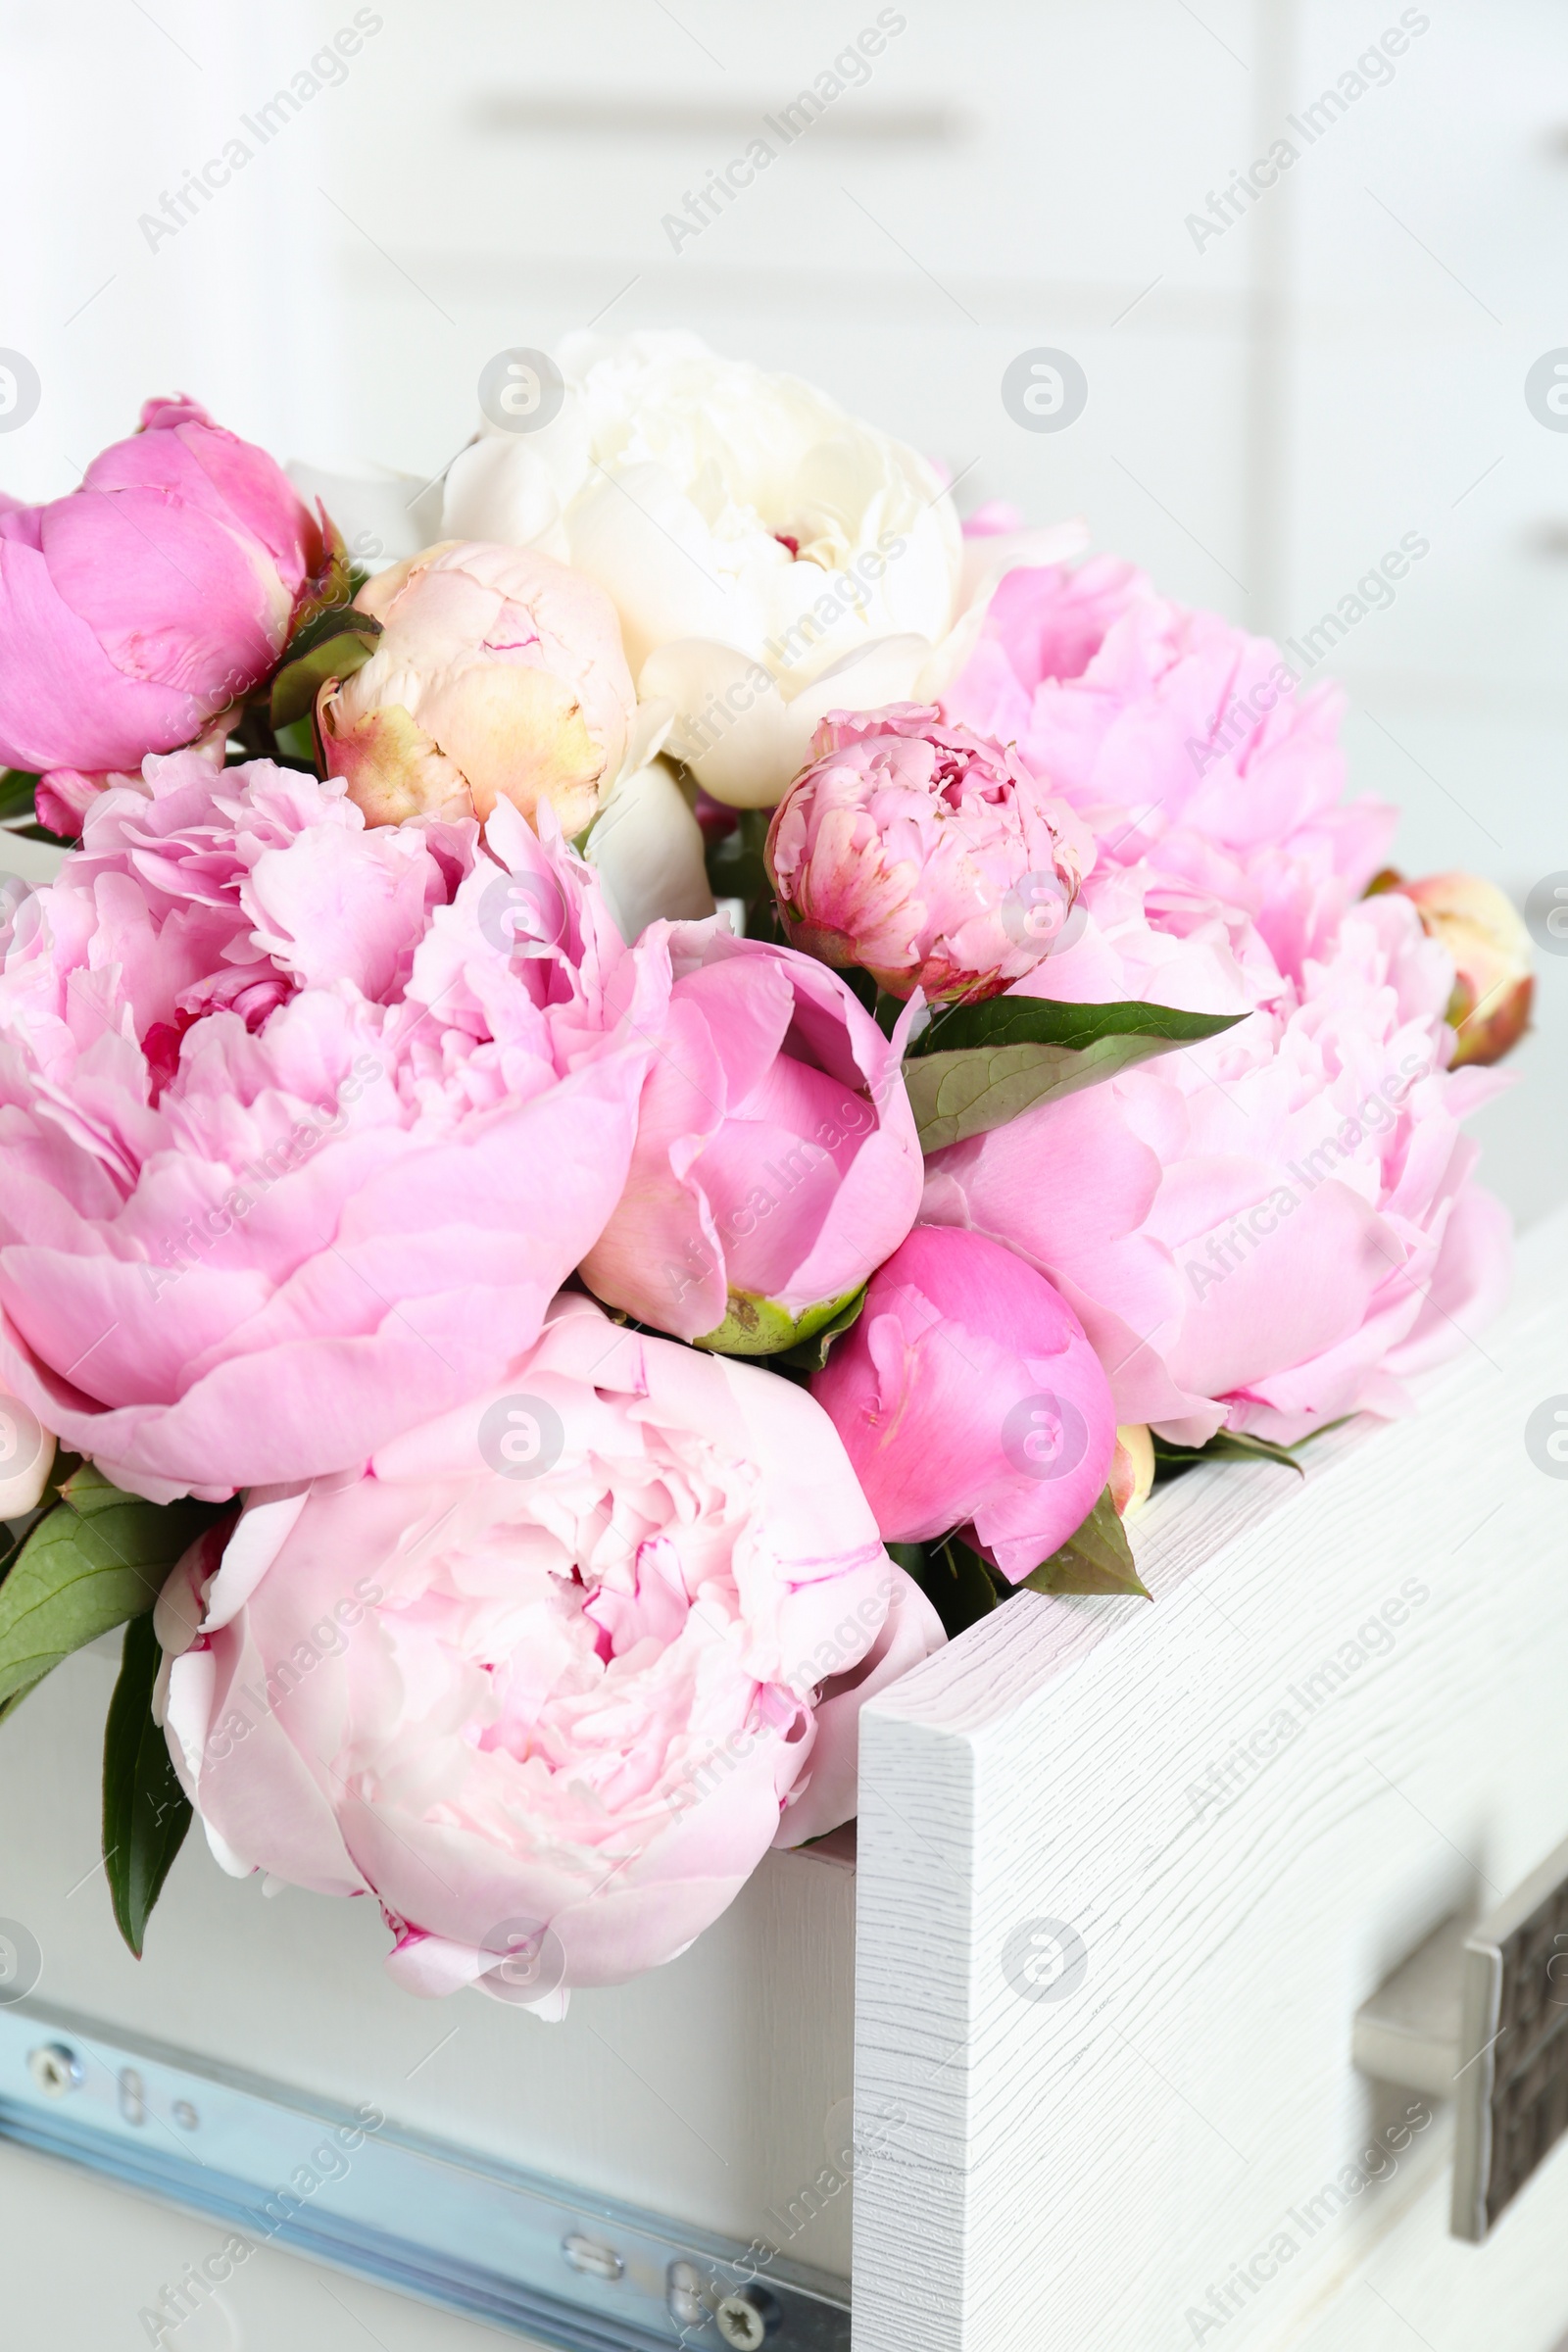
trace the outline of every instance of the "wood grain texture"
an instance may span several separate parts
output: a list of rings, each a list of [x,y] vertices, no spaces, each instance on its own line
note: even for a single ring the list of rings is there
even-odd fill
[[[1271,1466],[1214,1465],[1160,1492],[1140,1527],[1139,1561],[1155,1600],[1017,1598],[872,1704],[864,1731],[859,1842],[857,2092],[865,2159],[858,2176],[855,2261],[857,2352],[1178,2352],[1178,2347],[1393,2346],[1418,2330],[1435,2352],[1547,2352],[1568,2320],[1568,2260],[1544,2256],[1568,2226],[1568,2162],[1548,2163],[1482,2251],[1446,2237],[1447,2109],[1412,2131],[1406,2095],[1364,2082],[1349,2064],[1350,2024],[1358,2004],[1451,1910],[1486,1908],[1520,1882],[1568,1828],[1568,1482],[1542,1473],[1524,1450],[1528,1413],[1568,1385],[1568,1218],[1523,1244],[1515,1308],[1425,1388],[1416,1418],[1336,1432],[1309,1448],[1304,1482]]]

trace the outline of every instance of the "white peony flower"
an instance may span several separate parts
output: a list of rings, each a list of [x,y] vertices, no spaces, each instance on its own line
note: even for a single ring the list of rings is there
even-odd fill
[[[526,544],[589,573],[613,600],[640,699],[665,699],[676,712],[667,747],[714,796],[736,807],[771,807],[806,760],[818,720],[833,708],[870,708],[939,692],[966,654],[992,587],[1011,563],[1058,561],[1084,544],[1080,526],[963,545],[953,502],[935,469],[915,452],[857,419],[804,381],[720,358],[691,334],[645,332],[616,340],[589,333],[568,337],[557,356],[566,392],[559,410],[539,431],[514,432],[489,420],[448,472],[441,533]]]
[[[712,914],[715,906],[707,877],[703,834],[669,763],[656,757],[617,779],[607,797],[585,844],[586,858],[595,868],[617,928],[628,945],[636,941],[648,923],[656,919],[694,920]]]

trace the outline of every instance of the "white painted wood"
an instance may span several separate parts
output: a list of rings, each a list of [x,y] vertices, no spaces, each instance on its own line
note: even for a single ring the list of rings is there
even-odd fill
[[[1214,1466],[1162,1491],[1142,1525],[1139,1557],[1155,1601],[1019,1598],[918,1670],[867,1711],[861,1781],[857,2072],[861,2134],[879,2143],[858,2178],[855,2265],[858,2352],[1175,2352],[1179,2345],[1391,2347],[1415,2328],[1434,2352],[1546,2352],[1568,2322],[1568,2157],[1549,2162],[1484,2250],[1446,2237],[1446,2114],[1394,2148],[1408,2099],[1358,2078],[1349,2058],[1355,2009],[1451,1910],[1498,1902],[1568,1830],[1568,1484],[1540,1472],[1523,1446],[1527,1414],[1568,1385],[1568,1217],[1523,1243],[1515,1309],[1429,1387],[1416,1419],[1333,1433],[1310,1451],[1304,1483],[1271,1467]],[[1030,1999],[1018,1950],[1035,1920],[1063,1923],[1054,1948],[1083,1962]]]

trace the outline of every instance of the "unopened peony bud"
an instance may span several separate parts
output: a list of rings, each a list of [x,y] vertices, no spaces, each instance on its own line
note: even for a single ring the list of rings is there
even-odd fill
[[[808,956],[763,941],[736,939],[710,922],[645,932],[643,951],[667,955],[673,979],[668,1014],[642,1087],[634,1151],[623,1197],[579,1268],[584,1282],[605,1302],[680,1339],[728,1354],[767,1356],[809,1337],[833,1319],[908,1233],[919,1201],[923,1163],[900,1068],[904,1039],[888,1040],[844,982]]]
[[[1529,933],[1517,909],[1495,884],[1462,872],[1448,872],[1395,886],[1418,908],[1425,930],[1452,955],[1456,982],[1447,1016],[1458,1036],[1452,1065],[1494,1063],[1510,1051],[1527,1028],[1533,994]]]
[[[94,458],[76,491],[37,508],[0,500],[0,764],[40,773],[71,771],[52,804],[76,831],[82,808],[112,771],[137,772],[147,753],[165,753],[191,742],[212,719],[245,698],[270,673],[299,618],[336,584],[342,549],[267,454],[216,424],[197,402],[178,398],[147,402],[136,433]]]
[[[992,997],[1032,971],[1056,944],[1094,849],[1078,818],[1047,795],[1004,746],[944,722],[935,709],[901,704],[876,712],[831,714],[816,737],[817,760],[791,785],[773,817],[765,849],[768,865],[792,943],[834,966],[863,966],[887,992],[907,999],[918,986],[932,1003]]]
[[[1072,1308],[1046,1278],[1010,1251],[973,1231],[916,1227],[871,1278],[860,1318],[839,1343],[810,1387],[837,1428],[887,1543],[928,1542],[956,1529],[1012,1582],[1019,1583],[1078,1530],[1103,1492],[1115,1446],[1113,1402],[1105,1375]]]
[[[1152,1488],[1155,1460],[1151,1431],[1144,1423],[1117,1426],[1115,1447],[1108,1478],[1110,1493],[1118,1516],[1124,1519],[1135,1517],[1141,1512]]]
[[[529,819],[548,801],[567,837],[585,828],[622,765],[636,710],[613,606],[599,586],[550,558],[519,548],[455,541],[430,549],[374,577],[357,601],[384,626],[372,658],[351,677],[325,682],[318,702],[318,717],[328,772],[346,777],[350,797],[373,825],[430,813],[487,817],[499,800],[509,800]]]

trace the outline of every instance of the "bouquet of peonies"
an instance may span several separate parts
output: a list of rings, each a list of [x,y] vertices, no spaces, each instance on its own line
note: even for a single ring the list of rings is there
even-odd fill
[[[88,1640],[126,1629],[106,1737],[104,1843],[115,1912],[133,1951],[194,1808],[224,1869],[381,1904],[398,1981],[424,1994],[469,1984],[541,2011],[676,1955],[724,1908],[768,1847],[815,1838],[852,1817],[862,1701],[1014,1591],[1142,1593],[1125,1527],[1153,1481],[1209,1452],[1279,1455],[1357,1410],[1384,1413],[1498,1300],[1508,1235],[1459,1128],[1529,1010],[1522,925],[1497,891],[1458,875],[1406,886],[1384,865],[1394,812],[1342,797],[1337,692],[1300,684],[1276,648],[1161,599],[1138,571],[995,508],[960,523],[934,468],[815,392],[665,334],[569,342],[538,398],[499,408],[446,475],[440,522],[368,576],[349,560],[364,484],[316,500],[188,400],[154,402],[68,498],[0,511],[0,817],[62,852],[52,881],[5,886],[0,953],[0,1709]]]

